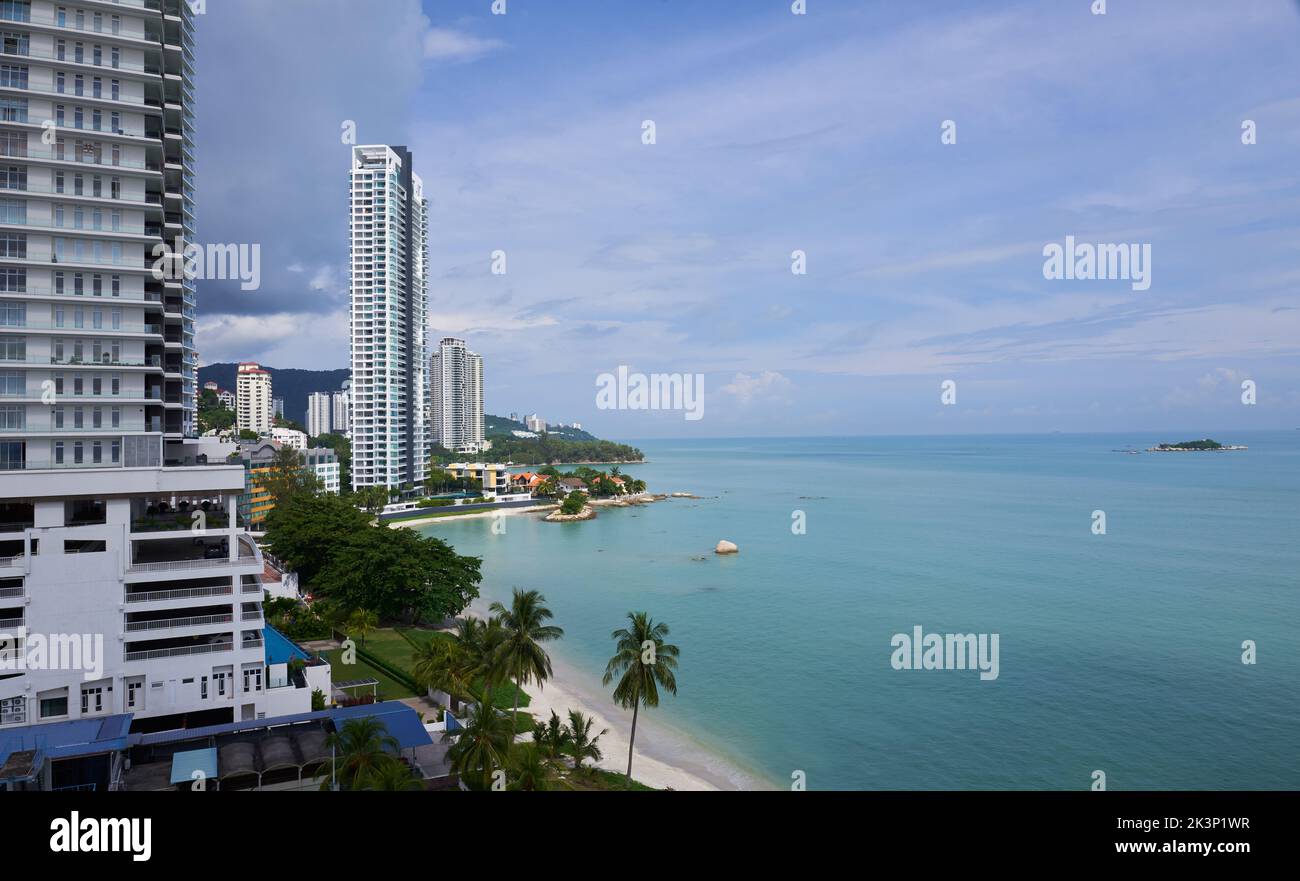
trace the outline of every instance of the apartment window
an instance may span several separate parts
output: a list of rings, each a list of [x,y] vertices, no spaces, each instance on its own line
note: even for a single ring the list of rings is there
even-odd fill
[[[200,699],[205,700],[207,699],[209,694],[208,687],[208,677],[203,675],[200,679]]]
[[[64,716],[68,715],[68,699],[66,694],[59,696],[44,697],[40,699],[40,717],[43,719]]]
[[[26,201],[14,199],[0,199],[0,222],[18,224],[25,224],[27,219],[26,214]]]
[[[66,274],[62,271],[57,271],[53,273],[54,289],[54,293],[61,295],[65,293]]]
[[[103,444],[99,441],[92,442],[92,464],[102,464],[103,460]]]
[[[12,301],[0,301],[0,326],[21,327],[26,325],[26,304]]]
[[[253,667],[243,669],[243,689],[245,693],[257,691],[262,691],[262,685],[263,667]]]
[[[26,338],[10,338],[8,339],[0,339],[0,360],[19,361],[26,361]]]
[[[0,430],[19,431],[25,429],[25,407],[20,405],[0,405]]]
[[[216,693],[218,697],[223,697],[227,695],[228,684],[231,677],[229,673],[225,672],[213,673],[213,677]]]
[[[102,296],[103,288],[103,281],[102,276],[95,274],[97,275],[92,275],[92,296],[97,297]]]
[[[0,257],[19,258],[27,258],[27,235],[22,233],[0,233]]]
[[[120,66],[120,49],[115,47],[111,49],[111,65],[114,69],[118,69]]]
[[[111,394],[114,396],[119,396],[121,391],[121,378],[119,374],[113,374],[111,378]]]
[[[24,22],[31,22],[31,5],[30,0],[0,0],[0,18],[11,21]]]
[[[29,52],[30,38],[28,34],[20,32],[0,32],[0,50],[5,54],[27,56]]]
[[[54,444],[54,464],[59,465],[63,465],[65,462],[65,446],[63,441],[56,441]]]
[[[25,469],[25,442],[0,442],[0,471],[16,471]]]
[[[121,407],[114,407],[110,409],[111,427],[116,429],[121,427],[121,419],[122,411]]]
[[[52,421],[52,425],[55,430],[63,430],[65,423],[65,408],[61,406],[54,407],[51,415]]]
[[[120,80],[114,79],[110,81],[110,96],[112,100],[121,100],[120,91],[120,87],[121,85]]]
[[[2,131],[0,135],[0,155],[19,157],[24,157],[28,155],[28,138],[25,132]]]
[[[120,464],[121,460],[121,442],[116,440],[111,442],[110,446],[111,458],[111,462],[114,464]]]
[[[19,397],[25,395],[25,373],[18,371],[0,371],[0,395],[12,397]]]
[[[117,275],[113,275],[111,278],[111,294],[114,298],[120,296],[121,290],[121,277]]]
[[[56,48],[56,59],[60,61],[66,61],[66,41],[63,39],[58,39],[55,44]]]
[[[26,166],[1,166],[0,171],[0,189],[26,190],[28,177]]]
[[[73,444],[73,465],[79,465],[84,464],[84,442],[80,441],[75,441]]]
[[[5,98],[0,100],[0,121],[26,123],[28,122],[28,99]]]
[[[83,687],[81,691],[81,714],[102,713],[104,709],[105,688],[101,686]]]
[[[85,79],[83,74],[74,74],[74,95],[78,97],[84,96],[85,92],[84,83],[85,85]]]
[[[102,66],[102,46],[97,44],[92,47],[92,63],[96,66]]]
[[[133,681],[126,684],[126,705],[127,709],[143,709],[143,682],[139,681]]]
[[[0,65],[0,86],[12,88],[27,89],[29,85],[29,68],[25,65],[4,63]]]

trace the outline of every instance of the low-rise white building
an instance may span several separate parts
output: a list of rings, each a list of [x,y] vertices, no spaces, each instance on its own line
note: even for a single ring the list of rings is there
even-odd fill
[[[304,454],[306,466],[321,482],[326,493],[338,494],[341,488],[340,477],[340,463],[334,450],[322,447],[306,450]]]
[[[270,435],[273,440],[282,445],[301,451],[306,451],[308,444],[308,435],[300,430],[278,427],[270,429]]]

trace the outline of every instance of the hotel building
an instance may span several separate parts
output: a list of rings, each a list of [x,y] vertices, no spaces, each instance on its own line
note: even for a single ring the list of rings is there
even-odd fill
[[[331,432],[333,407],[330,394],[322,392],[317,392],[309,395],[306,417],[306,426],[308,435],[314,438]]]
[[[350,316],[352,484],[354,488],[378,485],[393,488],[420,485],[427,474],[428,430],[425,410],[428,368],[425,324],[427,307],[428,209],[420,177],[413,173],[413,156],[405,147],[359,146],[353,148],[350,176]]]
[[[468,350],[464,340],[445,338],[431,356],[429,391],[430,428],[432,441],[453,452],[480,452],[484,448],[483,369],[481,356]]]

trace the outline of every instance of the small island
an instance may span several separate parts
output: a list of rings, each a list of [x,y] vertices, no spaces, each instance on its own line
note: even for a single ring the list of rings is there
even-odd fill
[[[1147,452],[1190,452],[1247,450],[1245,445],[1225,445],[1209,438],[1170,444],[1165,443],[1149,448]]]

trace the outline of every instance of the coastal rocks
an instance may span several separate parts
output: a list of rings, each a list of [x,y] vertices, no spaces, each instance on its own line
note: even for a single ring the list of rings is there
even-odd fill
[[[692,493],[686,492],[674,492],[670,494],[671,498],[676,498],[695,499],[700,498]]]
[[[595,510],[590,506],[585,506],[581,512],[571,515],[562,514],[558,508],[542,519],[546,522],[569,522],[590,520],[595,519],[597,515]]]
[[[714,553],[720,555],[726,555],[737,554],[739,550],[738,546],[733,542],[726,540],[720,540],[715,548]]]

